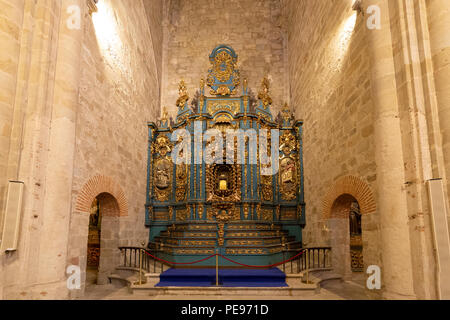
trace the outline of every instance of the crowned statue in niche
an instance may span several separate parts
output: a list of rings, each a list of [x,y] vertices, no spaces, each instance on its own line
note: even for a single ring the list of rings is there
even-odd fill
[[[160,189],[165,189],[169,187],[170,181],[170,164],[168,160],[163,160],[158,162],[155,168],[155,173],[156,171],[155,178],[155,185]]]

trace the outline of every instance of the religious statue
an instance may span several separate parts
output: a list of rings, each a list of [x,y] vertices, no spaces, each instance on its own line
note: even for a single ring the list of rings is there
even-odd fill
[[[362,233],[361,230],[361,216],[358,203],[357,202],[353,202],[351,206],[350,213],[350,233],[353,235],[359,235]]]
[[[179,109],[183,109],[186,105],[186,102],[189,100],[189,96],[187,90],[184,80],[181,80],[179,86],[179,97],[176,103],[176,104]]]
[[[99,228],[100,224],[100,215],[99,204],[97,199],[98,198],[94,199],[91,209],[89,221],[90,219],[90,221],[89,225],[91,229],[95,229]]]
[[[166,107],[163,107],[163,113],[162,111],[161,121],[167,121],[168,119],[168,112]]]
[[[258,96],[258,99],[262,100],[264,108],[267,108],[267,106],[272,105],[273,101],[271,97],[269,95],[269,91],[270,83],[267,77],[264,77],[261,84],[261,89]]]
[[[281,170],[282,174],[282,183],[293,183],[295,178],[295,165],[294,161],[290,158],[286,158],[286,161],[282,162],[282,166]]]
[[[165,108],[164,106],[162,112],[161,117],[158,122],[158,123],[161,127],[165,126],[166,128],[169,124],[169,117],[166,106]]]
[[[296,177],[296,165],[294,159],[290,157],[288,157],[281,160],[280,167],[280,187],[281,197],[286,200],[290,201],[296,199],[296,184],[297,186]]]
[[[223,172],[219,177],[219,190],[222,191],[226,191],[228,188],[227,178],[225,174]]]
[[[292,118],[292,114],[287,103],[285,103],[283,108],[281,112],[282,115],[283,125],[288,126],[292,125],[291,124]]]
[[[158,162],[155,168],[155,185],[160,189],[165,189],[169,187],[170,181],[170,164],[167,160],[163,160]]]

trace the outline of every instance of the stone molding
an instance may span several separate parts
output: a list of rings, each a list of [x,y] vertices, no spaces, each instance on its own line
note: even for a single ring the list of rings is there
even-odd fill
[[[331,214],[333,205],[336,200],[341,196],[347,194],[352,196],[358,201],[360,208],[362,214],[370,214],[376,211],[376,202],[369,184],[360,178],[355,176],[345,176],[337,179],[333,185],[329,190],[323,201],[323,216],[325,220],[331,218]]]
[[[97,196],[103,193],[107,193],[113,196],[117,201],[119,208],[119,216],[121,217],[128,216],[128,203],[125,196],[124,192],[120,186],[113,178],[101,175],[96,175],[89,180],[83,187],[80,192],[77,198],[76,207],[76,211],[80,212],[89,213],[92,203]]]

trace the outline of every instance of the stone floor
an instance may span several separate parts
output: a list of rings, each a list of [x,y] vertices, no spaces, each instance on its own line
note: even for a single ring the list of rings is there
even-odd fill
[[[87,286],[85,296],[79,300],[371,300],[380,299],[376,293],[368,292],[361,283],[360,281],[330,281],[323,284],[319,292],[314,293],[308,292],[304,294],[296,296],[243,296],[212,296],[204,295],[186,296],[164,295],[148,296],[134,295],[128,292],[128,288],[116,288],[111,285],[106,285],[102,286],[91,284]]]

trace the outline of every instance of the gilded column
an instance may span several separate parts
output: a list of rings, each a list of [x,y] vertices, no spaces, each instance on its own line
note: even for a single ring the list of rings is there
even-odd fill
[[[404,157],[403,153],[398,100],[394,59],[395,55],[390,25],[390,15],[389,0],[365,0],[364,6],[376,5],[380,8],[381,18],[381,29],[366,30],[369,46],[371,69],[372,95],[375,110],[375,140],[377,172],[377,185],[378,209],[380,217],[382,264],[381,268],[384,296],[388,298],[414,298],[411,246],[408,223],[408,215],[406,193],[403,186],[405,180]]]

